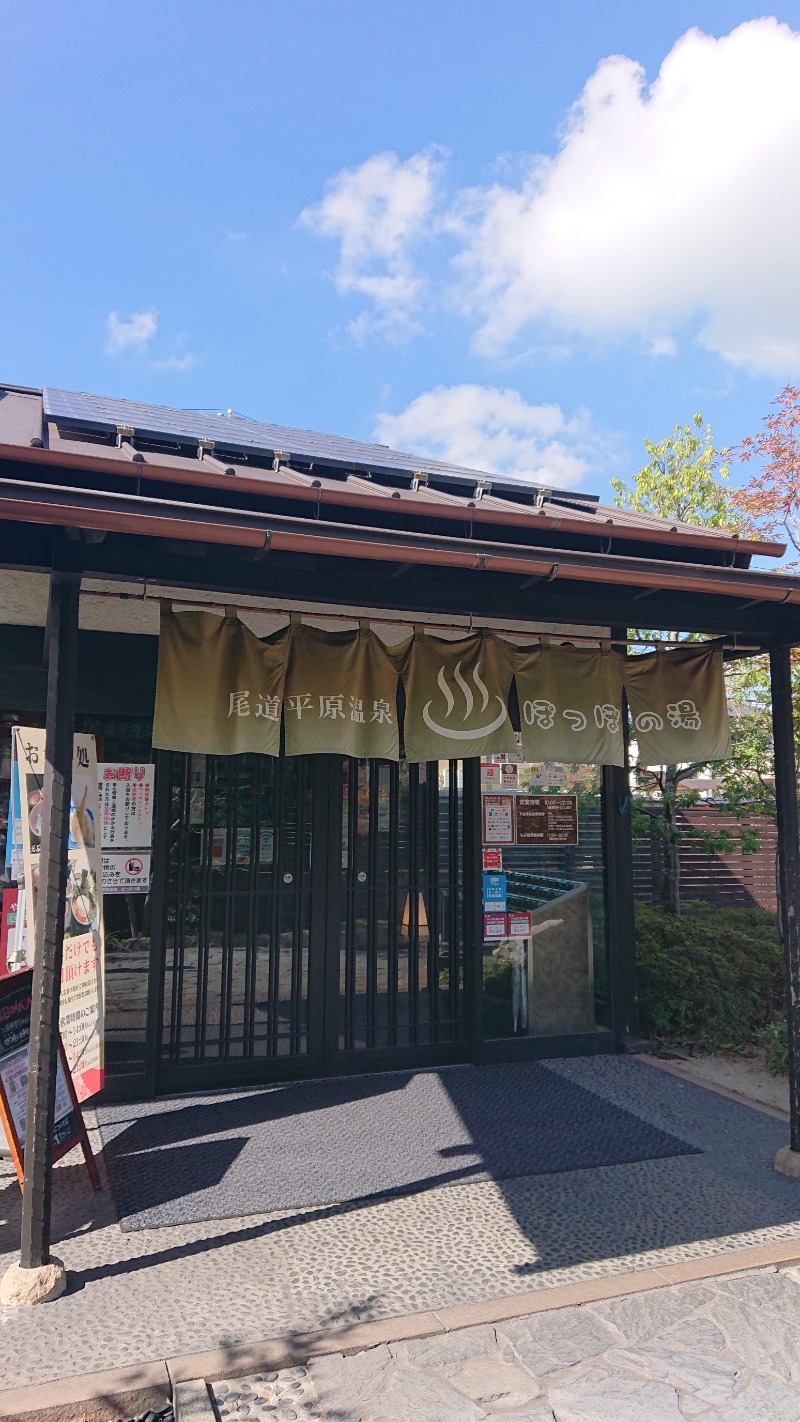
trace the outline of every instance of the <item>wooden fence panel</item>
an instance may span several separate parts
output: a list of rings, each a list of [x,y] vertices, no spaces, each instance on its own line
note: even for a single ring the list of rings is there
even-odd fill
[[[685,838],[680,848],[681,896],[683,904],[695,900],[703,900],[721,907],[760,907],[773,911],[777,909],[776,863],[777,859],[777,828],[773,822],[753,818],[749,823],[759,829],[760,845],[756,853],[746,854],[737,849],[732,854],[710,854],[699,844]],[[637,901],[653,904],[660,903],[663,880],[663,842],[654,825],[648,834],[636,843],[634,851],[634,891]],[[684,825],[706,830],[729,829],[733,838],[737,839],[738,823],[723,807],[699,805],[680,813],[679,819]]]

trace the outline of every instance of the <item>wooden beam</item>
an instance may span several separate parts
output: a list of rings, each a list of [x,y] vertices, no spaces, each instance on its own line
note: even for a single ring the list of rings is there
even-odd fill
[[[790,1102],[790,1144],[792,1152],[800,1152],[800,925],[800,840],[798,830],[798,804],[790,648],[781,646],[770,652],[773,729],[778,835],[779,914],[784,953],[786,981]]]
[[[53,1139],[59,1014],[76,694],[80,575],[52,571],[46,636],[47,660],[46,738],[43,790],[44,809],[40,857],[40,874],[35,926],[35,957],[33,974],[20,1265],[26,1270],[49,1264]]]

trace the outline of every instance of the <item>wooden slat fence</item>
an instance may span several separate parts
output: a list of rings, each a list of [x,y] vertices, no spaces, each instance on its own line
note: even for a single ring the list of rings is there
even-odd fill
[[[771,821],[754,819],[753,823],[760,830],[760,848],[754,853],[709,854],[699,843],[684,838],[680,851],[682,903],[702,900],[724,907],[760,907],[773,911],[777,908],[776,864],[777,846],[777,828]],[[634,852],[634,892],[637,900],[651,904],[660,903],[663,880],[663,843],[654,826],[648,835],[637,841]],[[736,841],[739,825],[732,815],[719,806],[698,805],[681,813],[679,817],[686,825],[708,830],[728,829]]]

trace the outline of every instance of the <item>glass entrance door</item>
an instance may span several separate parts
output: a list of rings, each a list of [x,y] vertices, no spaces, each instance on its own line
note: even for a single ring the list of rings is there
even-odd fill
[[[464,837],[460,762],[409,765],[328,757],[212,757],[159,753],[155,921],[160,924],[159,967],[151,976],[149,1043],[158,1090],[323,1074],[448,1059],[466,1050],[465,970]]]
[[[163,968],[159,1022],[158,1078],[160,1087],[191,1079],[199,1084],[262,1074],[268,1062],[278,1066],[307,1057],[312,1049],[309,1028],[310,929],[312,892],[311,769],[308,758],[274,758],[259,756],[211,757],[162,753],[159,763],[160,840],[157,850],[163,880],[161,909]]]
[[[413,1059],[413,1048],[430,1048],[465,1038],[464,979],[464,883],[461,769],[459,761],[412,765],[350,759],[343,763],[337,1050],[343,1054],[396,1050],[399,1060]]]

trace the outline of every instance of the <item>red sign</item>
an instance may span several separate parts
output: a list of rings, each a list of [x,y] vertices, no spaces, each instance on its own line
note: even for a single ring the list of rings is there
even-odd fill
[[[531,932],[531,916],[530,912],[512,912],[508,914],[508,937],[513,938],[525,938],[530,936]]]
[[[498,848],[488,848],[484,847],[482,853],[483,862],[482,867],[484,872],[502,872],[502,849]]]
[[[490,912],[483,915],[484,927],[484,940],[495,940],[507,937],[508,914],[501,912]]]
[[[18,892],[17,888],[5,888],[2,892],[2,909],[0,913],[0,978],[7,976],[9,972],[8,963],[9,947],[14,948],[16,933]]]

